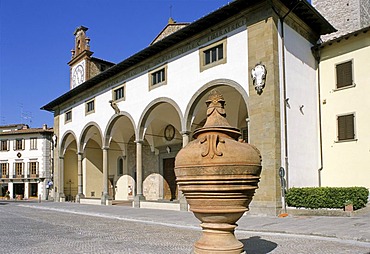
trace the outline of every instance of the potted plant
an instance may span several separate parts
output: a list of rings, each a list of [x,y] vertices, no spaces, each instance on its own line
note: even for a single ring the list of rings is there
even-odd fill
[[[354,208],[353,207],[353,202],[351,200],[347,200],[344,204],[344,210],[349,212],[353,212]]]

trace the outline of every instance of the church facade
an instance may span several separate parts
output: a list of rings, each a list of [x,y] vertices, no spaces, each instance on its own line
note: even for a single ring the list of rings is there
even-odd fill
[[[57,201],[72,200],[83,202],[109,204],[112,200],[133,200],[136,207],[153,207],[161,204],[169,209],[186,209],[175,182],[174,163],[177,152],[192,139],[192,132],[203,125],[206,117],[205,100],[212,89],[218,89],[225,97],[227,118],[231,125],[241,129],[243,139],[254,145],[261,151],[263,168],[259,188],[251,205],[251,213],[278,214],[282,206],[282,181],[287,186],[318,186],[319,151],[318,134],[318,92],[316,72],[317,63],[311,49],[322,35],[336,31],[307,1],[247,1],[237,0],[192,23],[176,28],[172,20],[150,46],[115,65],[92,57],[86,27],[79,27],[75,33],[75,48],[69,63],[71,72],[71,90],[41,108],[54,113],[54,128],[58,141],[54,156],[55,160],[54,189]]]

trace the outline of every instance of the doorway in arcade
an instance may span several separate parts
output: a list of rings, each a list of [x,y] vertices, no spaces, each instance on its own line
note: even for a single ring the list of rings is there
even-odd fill
[[[177,199],[177,190],[176,177],[174,171],[175,162],[175,158],[165,158],[167,159],[163,159],[163,167],[164,187],[163,185],[164,191],[164,199],[172,201]]]
[[[19,197],[17,198],[23,199],[24,195],[25,186],[24,183],[14,183],[13,186],[13,198]]]

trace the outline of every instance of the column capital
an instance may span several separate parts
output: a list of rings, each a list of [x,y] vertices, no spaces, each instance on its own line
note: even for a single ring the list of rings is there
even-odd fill
[[[144,140],[143,139],[139,139],[134,141],[136,144],[140,143],[138,144],[143,144],[144,142]]]
[[[109,150],[109,146],[104,146],[103,145],[102,150]]]
[[[59,156],[59,159],[64,160],[64,156]]]
[[[190,135],[191,133],[191,131],[185,130],[186,131],[181,131],[180,134],[183,135]]]

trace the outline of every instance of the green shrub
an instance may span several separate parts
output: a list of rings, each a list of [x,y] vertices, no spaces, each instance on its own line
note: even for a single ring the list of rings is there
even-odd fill
[[[355,210],[362,208],[366,206],[369,194],[369,190],[364,187],[305,187],[303,188],[291,188],[287,191],[286,196],[286,201],[288,206],[301,208],[301,207],[314,209],[321,208],[343,208],[345,204],[352,203]]]

